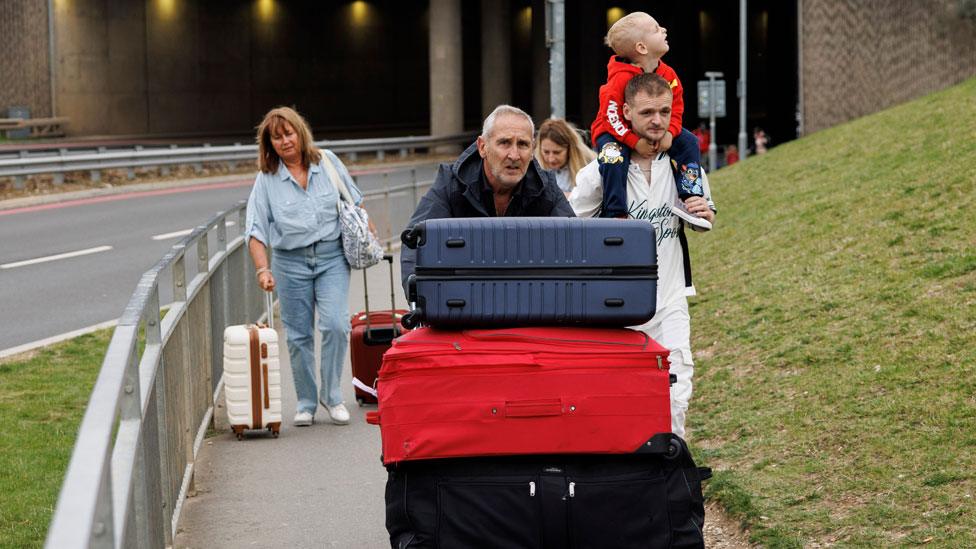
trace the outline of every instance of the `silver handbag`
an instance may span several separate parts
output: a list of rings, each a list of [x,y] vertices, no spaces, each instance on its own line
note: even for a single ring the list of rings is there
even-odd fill
[[[369,228],[369,221],[367,211],[355,204],[344,182],[331,161],[323,152],[322,163],[333,182],[339,194],[337,205],[344,254],[350,266],[355,269],[364,269],[376,264],[382,260],[384,255],[384,250],[376,237]]]

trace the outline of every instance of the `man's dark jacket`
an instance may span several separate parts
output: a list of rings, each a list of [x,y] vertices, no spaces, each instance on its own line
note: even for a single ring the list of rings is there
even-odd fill
[[[490,209],[483,201],[483,160],[478,153],[477,142],[463,152],[453,164],[441,164],[432,187],[420,201],[407,226],[412,227],[422,220],[443,218],[486,217],[494,216],[494,203],[490,202]],[[575,217],[574,211],[557,185],[551,172],[541,169],[536,161],[532,160],[525,175],[514,192],[505,213],[506,217]],[[407,279],[414,272],[416,251],[404,246],[401,251],[401,272],[404,291],[408,294]]]

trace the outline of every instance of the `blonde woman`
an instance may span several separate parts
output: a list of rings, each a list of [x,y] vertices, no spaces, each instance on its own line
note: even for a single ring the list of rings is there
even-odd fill
[[[595,158],[595,153],[585,145],[577,130],[567,121],[557,118],[550,118],[543,122],[539,129],[536,152],[536,159],[544,169],[550,170],[555,174],[558,186],[568,196],[575,184],[575,178],[580,169]]]
[[[343,402],[340,380],[342,368],[349,341],[350,325],[348,307],[350,267],[344,255],[337,211],[338,190],[322,162],[331,162],[357,204],[362,201],[362,195],[343,164],[332,152],[316,148],[307,122],[293,108],[279,107],[268,112],[258,127],[259,171],[248,202],[245,235],[260,287],[267,292],[277,288],[297,398],[294,426],[311,425],[319,403],[326,409],[333,424],[347,424],[351,418]],[[316,311],[322,339],[319,373],[322,385],[317,385],[314,352],[314,320]],[[267,251],[268,245],[274,250],[270,266]]]

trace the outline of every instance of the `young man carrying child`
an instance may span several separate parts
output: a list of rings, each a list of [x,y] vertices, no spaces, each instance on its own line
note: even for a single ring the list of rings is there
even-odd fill
[[[672,208],[678,217],[698,228],[707,230],[711,228],[709,221],[687,211],[684,201],[693,196],[702,196],[701,165],[698,141],[692,133],[682,128],[683,102],[683,88],[674,70],[662,61],[661,57],[668,52],[667,31],[645,12],[634,12],[618,20],[609,30],[605,40],[615,53],[608,62],[608,80],[599,90],[600,106],[598,114],[591,127],[592,140],[598,152],[598,161],[604,187],[601,217],[628,217],[626,186],[631,150],[644,157],[650,157],[661,152],[669,151],[675,175],[678,198]],[[645,72],[658,74],[668,82],[673,95],[670,124],[664,138],[657,143],[652,143],[634,133],[623,114],[624,90],[627,84],[634,76]]]

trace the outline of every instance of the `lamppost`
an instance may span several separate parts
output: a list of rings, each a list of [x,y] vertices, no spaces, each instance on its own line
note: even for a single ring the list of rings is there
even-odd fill
[[[746,126],[747,119],[746,102],[747,60],[746,54],[747,38],[747,0],[740,0],[740,41],[739,48],[740,66],[739,70],[740,74],[737,84],[737,92],[739,99],[739,123],[738,144],[740,159],[744,160],[748,154]]]

